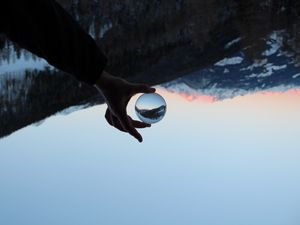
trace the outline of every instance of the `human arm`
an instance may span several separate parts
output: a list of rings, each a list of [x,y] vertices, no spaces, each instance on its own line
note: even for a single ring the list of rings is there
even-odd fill
[[[140,141],[142,141],[141,135],[137,132],[136,128],[143,128],[151,125],[132,120],[126,113],[126,107],[129,100],[134,94],[141,92],[154,92],[155,90],[145,85],[139,85],[130,83],[120,78],[115,77],[104,71],[107,60],[95,42],[79,25],[55,0],[8,0],[3,2],[4,5],[0,8],[0,31],[4,31],[11,40],[15,42],[20,46],[45,59],[54,66],[74,76],[79,80],[95,86],[103,96],[108,106],[106,117],[107,121],[113,126],[122,131],[129,133]]]
[[[80,81],[93,85],[99,78],[107,63],[107,59],[90,35],[84,31],[76,21],[54,0],[6,0],[1,2],[0,17],[0,30],[6,34],[8,38],[19,45],[19,46],[28,50],[36,55],[45,59],[52,65],[57,68],[74,76]]]

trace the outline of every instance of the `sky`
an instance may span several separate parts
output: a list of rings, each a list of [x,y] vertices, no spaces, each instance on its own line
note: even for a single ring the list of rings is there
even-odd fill
[[[104,117],[105,105],[96,106],[69,114],[52,116],[39,125],[31,125],[5,138],[0,140],[0,179],[1,183],[0,202],[0,224],[19,225],[63,225],[67,224],[78,225],[86,224],[125,225],[197,225],[201,224],[210,225],[298,225],[300,221],[300,182],[299,178],[300,166],[299,162],[300,154],[299,142],[300,124],[300,95],[298,90],[282,93],[270,92],[253,94],[220,101],[210,101],[205,95],[191,98],[158,88],[158,92],[164,97],[167,103],[167,112],[164,119],[150,128],[140,130],[145,142],[140,143],[128,135],[117,131],[106,123]],[[134,117],[134,103],[138,95],[128,105],[128,112]]]

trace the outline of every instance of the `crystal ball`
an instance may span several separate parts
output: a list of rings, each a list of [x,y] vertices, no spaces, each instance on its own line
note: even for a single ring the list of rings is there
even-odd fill
[[[151,93],[149,94],[144,94],[139,97],[136,102],[135,106],[135,110],[137,115],[140,120],[146,123],[151,124],[156,123],[163,119],[165,115],[166,111],[166,102],[162,96],[156,93]]]

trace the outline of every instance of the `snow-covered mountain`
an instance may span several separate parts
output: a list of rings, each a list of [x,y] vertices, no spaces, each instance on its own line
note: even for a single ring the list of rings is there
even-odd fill
[[[164,83],[161,86],[172,92],[184,94],[184,96],[193,96],[189,99],[195,98],[202,95],[211,96],[216,100],[220,100],[262,91],[276,91],[283,92],[295,88],[300,88],[300,68],[298,63],[293,57],[293,53],[283,49],[283,35],[286,35],[284,30],[279,31],[275,31],[266,37],[266,49],[261,54],[259,59],[250,60],[243,50],[229,56],[202,70],[194,72],[170,82]],[[239,41],[234,40],[237,45]]]

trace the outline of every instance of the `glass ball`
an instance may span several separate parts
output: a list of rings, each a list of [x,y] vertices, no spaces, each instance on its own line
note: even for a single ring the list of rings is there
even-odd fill
[[[149,94],[144,94],[139,97],[136,102],[135,106],[135,110],[137,115],[140,120],[146,123],[151,124],[156,123],[163,119],[165,115],[166,111],[166,102],[162,96],[156,93],[151,93]]]

